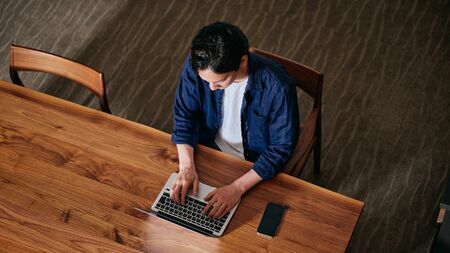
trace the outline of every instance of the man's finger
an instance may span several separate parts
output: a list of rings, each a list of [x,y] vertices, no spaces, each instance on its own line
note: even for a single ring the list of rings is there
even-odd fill
[[[181,186],[180,184],[177,184],[173,192],[173,194],[172,198],[175,203],[179,204],[180,200],[179,199],[180,190]]]
[[[183,185],[181,192],[181,204],[184,205],[185,203],[186,195],[189,188],[189,186],[190,185],[187,184]]]
[[[220,207],[218,203],[217,202],[212,205],[212,209],[211,210],[208,214],[209,217],[212,218],[214,217],[219,207]]]
[[[196,195],[198,194],[198,190],[199,184],[198,178],[195,178],[193,184],[193,194]]]
[[[214,202],[215,204],[215,199],[211,199],[208,203],[204,209],[204,213],[207,214],[213,206]]]
[[[208,194],[207,195],[204,199],[206,201],[210,201],[210,200],[215,194],[217,190],[216,188],[215,190],[214,190]]]
[[[170,198],[173,199],[174,192],[176,185],[174,182],[170,188]]]
[[[219,219],[221,219],[228,213],[229,213],[232,208],[233,207],[227,206],[223,212],[219,217]]]
[[[222,218],[226,212],[225,212],[227,208],[227,205],[226,204],[222,204],[216,213],[214,218]]]
[[[212,206],[212,202],[209,202],[205,207],[203,210],[203,213],[206,214],[207,214],[209,210]]]
[[[176,181],[174,181],[171,186],[170,189],[170,198],[173,199],[174,191],[177,184]]]

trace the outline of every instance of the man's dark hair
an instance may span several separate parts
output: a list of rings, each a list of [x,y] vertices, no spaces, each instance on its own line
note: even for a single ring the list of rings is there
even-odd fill
[[[244,33],[236,26],[222,22],[216,22],[201,29],[193,40],[191,50],[192,66],[195,71],[209,69],[216,73],[226,73],[232,71],[237,71],[239,68],[242,56],[248,55],[249,49],[249,45],[248,40]]]

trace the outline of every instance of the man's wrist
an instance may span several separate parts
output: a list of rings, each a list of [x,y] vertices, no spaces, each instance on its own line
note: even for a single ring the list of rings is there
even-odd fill
[[[193,164],[189,163],[190,164],[180,164],[179,168],[179,172],[182,173],[186,171],[195,171],[195,166]]]
[[[237,191],[242,195],[251,188],[259,182],[263,180],[262,179],[253,169],[249,171],[244,175],[237,179],[232,183]]]
[[[239,180],[235,180],[232,184],[240,195],[243,195],[247,190],[244,184],[242,184]]]
[[[177,144],[180,172],[183,170],[189,169],[193,169],[195,170],[194,158],[193,153],[193,148],[186,144]]]

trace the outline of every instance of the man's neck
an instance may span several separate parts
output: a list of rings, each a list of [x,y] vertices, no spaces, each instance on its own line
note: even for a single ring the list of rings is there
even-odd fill
[[[234,82],[237,83],[243,82],[243,81],[247,80],[248,76],[248,66],[246,66],[240,69]]]

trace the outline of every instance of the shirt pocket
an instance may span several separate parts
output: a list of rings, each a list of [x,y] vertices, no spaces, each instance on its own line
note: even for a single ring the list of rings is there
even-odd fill
[[[263,152],[267,146],[269,135],[267,121],[268,117],[260,114],[257,110],[250,110],[249,121],[249,144],[253,150],[259,153]]]

